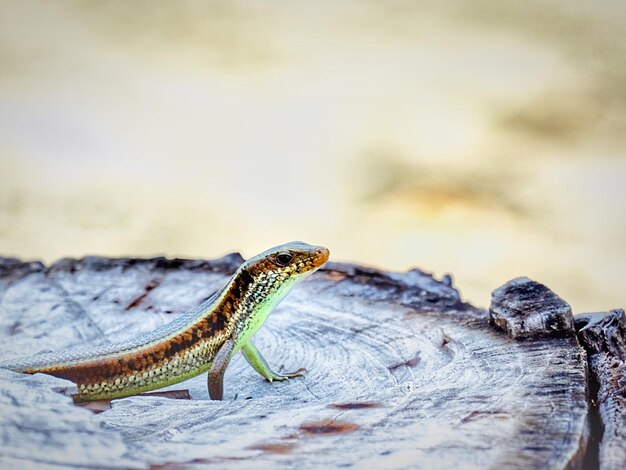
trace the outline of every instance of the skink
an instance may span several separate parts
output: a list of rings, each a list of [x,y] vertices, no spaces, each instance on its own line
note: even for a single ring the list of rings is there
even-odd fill
[[[223,377],[231,358],[240,350],[253,368],[269,381],[281,381],[302,375],[304,369],[282,374],[274,373],[252,341],[252,337],[265,321],[272,310],[286,295],[296,283],[314,272],[329,259],[328,248],[297,242],[290,242],[270,249],[244,262],[237,270],[225,287],[199,306],[153,332],[139,336],[130,341],[113,343],[100,346],[48,353],[2,363],[0,367],[29,374],[41,372],[70,380],[77,384],[77,392],[72,396],[75,402],[120,398],[160,388],[180,382],[208,371],[208,391],[211,399],[219,400],[223,399]]]

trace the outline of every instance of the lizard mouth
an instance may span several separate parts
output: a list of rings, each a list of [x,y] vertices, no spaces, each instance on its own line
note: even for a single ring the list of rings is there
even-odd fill
[[[315,269],[320,267],[328,261],[330,255],[330,251],[327,248],[319,246],[321,247],[316,248],[314,252],[313,258],[313,262]]]

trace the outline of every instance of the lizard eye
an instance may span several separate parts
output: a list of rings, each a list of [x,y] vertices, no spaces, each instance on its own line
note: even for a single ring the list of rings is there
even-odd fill
[[[288,265],[292,261],[294,256],[289,252],[279,252],[274,258],[276,264],[284,267]]]

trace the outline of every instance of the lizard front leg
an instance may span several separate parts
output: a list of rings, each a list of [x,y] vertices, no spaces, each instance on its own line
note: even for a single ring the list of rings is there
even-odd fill
[[[280,374],[273,372],[261,354],[251,340],[248,340],[248,342],[242,346],[241,350],[243,355],[248,362],[256,371],[270,382],[277,381],[284,381],[291,378],[303,376],[307,369],[301,368],[293,372],[289,372],[284,374]]]

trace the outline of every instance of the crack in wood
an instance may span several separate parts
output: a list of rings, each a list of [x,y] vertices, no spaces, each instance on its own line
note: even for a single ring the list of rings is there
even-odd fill
[[[162,283],[162,279],[153,279],[148,282],[144,287],[144,292],[133,300],[131,300],[125,308],[125,311],[127,311],[137,307],[141,304],[150,293],[152,291],[158,287]]]

